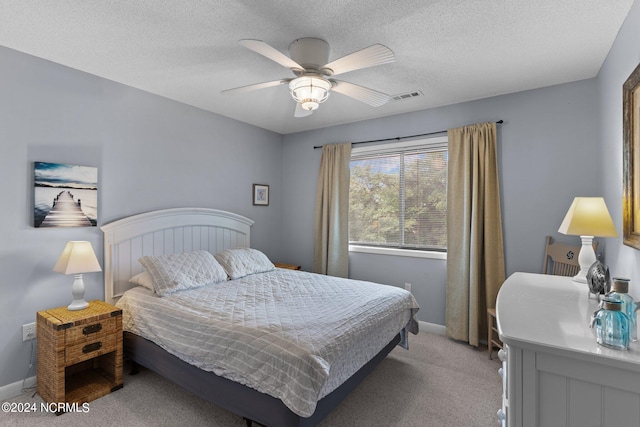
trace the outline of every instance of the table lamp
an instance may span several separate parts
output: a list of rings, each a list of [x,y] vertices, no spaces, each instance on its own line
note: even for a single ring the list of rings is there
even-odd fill
[[[574,282],[586,283],[586,276],[589,269],[596,261],[596,256],[592,245],[594,237],[618,237],[616,230],[603,198],[601,197],[576,197],[570,207],[558,231],[563,234],[568,235],[580,235],[582,243],[578,259],[580,267],[580,271],[573,279]]]
[[[67,275],[74,274],[74,281],[72,287],[72,293],[73,299],[71,303],[67,308],[70,310],[81,310],[88,307],[88,303],[84,300],[85,288],[83,280],[83,273],[102,271],[90,242],[86,241],[69,241],[66,245],[63,251],[53,269],[53,271]]]

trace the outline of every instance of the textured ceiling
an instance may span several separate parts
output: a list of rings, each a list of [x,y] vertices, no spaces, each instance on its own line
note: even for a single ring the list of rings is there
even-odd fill
[[[594,77],[599,70],[634,0],[361,0],[353,1],[335,0],[217,1],[205,0],[0,0],[0,45],[26,53],[283,134],[456,103]],[[237,44],[238,39],[261,39],[287,55],[290,42],[301,37],[324,38],[331,46],[330,61],[378,42],[394,50],[396,62],[340,75],[340,79],[394,95],[420,90],[423,96],[373,107],[335,93],[310,117],[293,118],[295,105],[285,85],[232,96],[220,94],[220,90],[293,76],[289,70]]]

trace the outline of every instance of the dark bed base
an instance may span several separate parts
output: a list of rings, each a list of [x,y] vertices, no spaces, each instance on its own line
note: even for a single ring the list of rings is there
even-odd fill
[[[204,371],[177,358],[150,341],[129,332],[124,332],[124,354],[129,360],[147,368],[170,380],[203,399],[243,417],[268,427],[314,427],[333,410],[389,353],[400,341],[399,334],[373,358],[338,388],[320,400],[313,415],[307,418],[295,414],[278,399],[222,377],[210,372]]]

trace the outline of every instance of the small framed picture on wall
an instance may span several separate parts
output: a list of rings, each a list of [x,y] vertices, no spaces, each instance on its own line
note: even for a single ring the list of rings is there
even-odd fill
[[[259,184],[253,184],[253,205],[265,206],[269,206],[269,185]]]

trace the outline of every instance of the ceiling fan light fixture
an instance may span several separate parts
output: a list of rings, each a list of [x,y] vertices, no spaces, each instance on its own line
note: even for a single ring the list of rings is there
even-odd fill
[[[303,109],[310,111],[316,110],[319,106],[319,103],[318,103],[313,100],[306,100],[300,103]]]
[[[300,103],[305,110],[313,110],[317,109],[320,103],[324,102],[328,98],[332,84],[328,80],[318,76],[302,76],[292,80],[289,84],[290,91],[293,98],[296,102]]]
[[[390,99],[389,95],[359,85],[332,79],[337,75],[360,69],[393,62],[395,57],[390,49],[380,44],[375,44],[332,61],[328,63],[330,47],[326,41],[310,37],[294,40],[289,47],[290,57],[261,40],[246,39],[240,40],[239,44],[289,69],[294,74],[296,78],[286,78],[223,90],[222,93],[244,93],[255,90],[281,85],[288,84],[292,98],[296,101],[294,117],[307,117],[323,103],[329,96],[330,92],[334,91],[346,96],[374,107],[378,107],[386,103]]]

